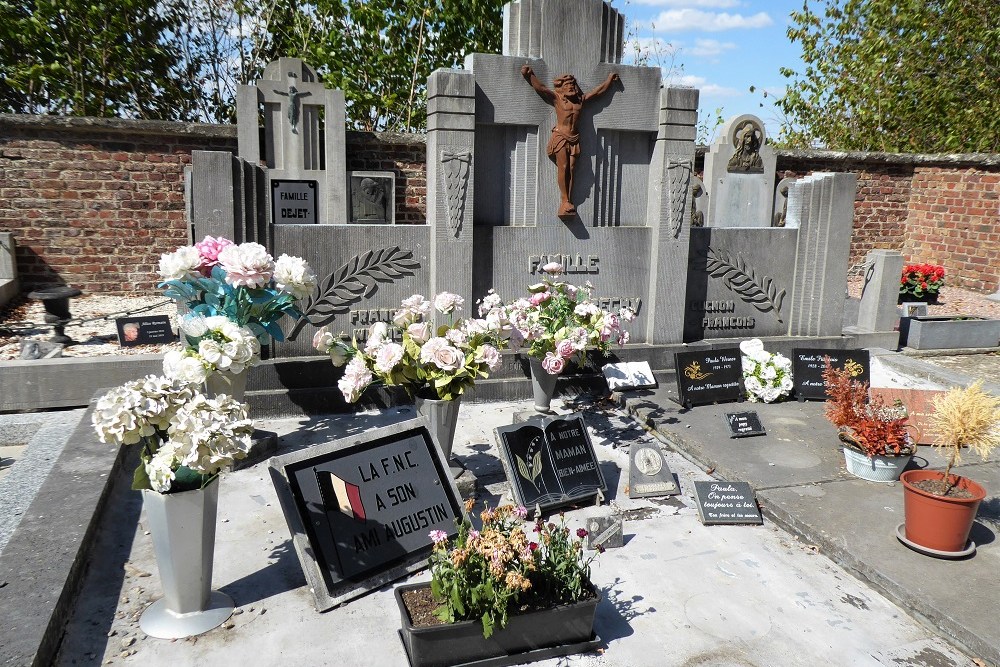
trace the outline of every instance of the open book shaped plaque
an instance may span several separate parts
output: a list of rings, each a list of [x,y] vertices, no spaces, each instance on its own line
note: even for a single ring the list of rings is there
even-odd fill
[[[567,416],[532,419],[528,422],[495,428],[495,434],[506,475],[510,482],[515,501],[531,510],[537,506],[543,511],[593,498],[607,489],[582,414],[577,413]]]

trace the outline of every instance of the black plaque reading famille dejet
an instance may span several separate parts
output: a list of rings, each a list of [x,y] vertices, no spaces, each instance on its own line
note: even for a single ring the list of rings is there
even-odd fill
[[[137,345],[170,343],[176,340],[169,316],[164,315],[139,317],[116,318],[116,325],[120,347],[132,347]]]
[[[271,207],[273,224],[317,224],[317,180],[296,180],[274,179],[271,182]]]
[[[746,411],[744,412],[726,413],[725,417],[731,434],[729,438],[739,438],[767,434],[756,411]]]
[[[453,537],[457,532],[456,519],[463,516],[463,507],[447,463],[430,435],[426,419],[417,419],[272,459],[269,469],[301,564],[320,611],[324,611],[420,569],[431,550],[430,530],[441,530]]]
[[[543,511],[594,497],[607,489],[582,415],[577,413],[569,416],[530,420],[524,423],[495,428],[495,433],[501,458],[516,502],[530,509],[539,506]]]
[[[675,353],[675,369],[678,387],[678,402],[687,407],[698,405],[742,400],[743,396],[741,353],[738,347],[721,349]]]
[[[757,504],[753,490],[747,482],[695,481],[695,492],[697,507],[701,521],[705,525],[728,524],[751,524],[758,525],[763,523],[762,515]]]
[[[828,399],[822,375],[825,367],[825,358],[829,357],[833,367],[839,369],[846,368],[854,380],[866,383],[870,381],[870,356],[868,351],[863,349],[840,350],[795,348],[792,356],[794,392],[799,401],[807,399],[824,400]]]

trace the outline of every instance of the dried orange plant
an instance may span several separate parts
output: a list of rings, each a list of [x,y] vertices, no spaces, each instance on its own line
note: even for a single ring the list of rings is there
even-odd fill
[[[829,398],[826,403],[825,417],[840,430],[839,437],[845,444],[860,450],[868,456],[889,456],[911,454],[913,449],[907,436],[907,418],[902,407],[886,406],[881,397],[869,398],[869,383],[854,380],[848,369],[835,369],[826,357],[823,378]]]

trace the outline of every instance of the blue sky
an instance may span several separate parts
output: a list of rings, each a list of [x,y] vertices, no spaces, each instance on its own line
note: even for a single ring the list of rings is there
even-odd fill
[[[746,113],[754,113],[763,119],[770,137],[777,135],[779,119],[770,102],[770,95],[783,93],[787,80],[779,74],[779,67],[786,66],[801,71],[799,44],[792,44],[786,34],[790,12],[802,9],[803,0],[624,0],[615,0],[614,6],[625,15],[630,27],[631,44],[626,44],[626,62],[633,62],[636,43],[649,54],[649,64],[674,69],[666,78],[667,82],[700,88],[700,115],[714,117],[714,110],[721,107],[723,119]],[[769,98],[763,98],[760,90],[768,90]],[[751,85],[757,88],[755,93],[748,92]]]

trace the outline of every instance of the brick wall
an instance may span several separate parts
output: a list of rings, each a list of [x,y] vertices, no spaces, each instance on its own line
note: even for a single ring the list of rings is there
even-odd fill
[[[903,254],[909,260],[943,265],[946,270],[946,285],[954,285],[985,292],[996,292],[1000,287],[1000,175],[1000,169],[987,170],[974,168],[959,170],[936,167],[915,169],[906,221]]]
[[[116,294],[155,294],[158,256],[188,242],[184,189],[184,167],[190,163],[192,150],[236,151],[236,127],[192,124],[30,116],[0,115],[0,231],[14,232],[17,248],[17,264],[23,292],[52,283],[65,283],[89,292]],[[348,169],[396,171],[397,221],[418,224],[426,222],[425,143],[420,136],[347,132]]]
[[[15,233],[19,277],[24,291],[60,280],[89,292],[101,291],[119,293],[153,290],[157,256],[186,241],[183,171],[194,148],[230,148],[232,141],[170,134],[132,133],[82,127],[69,132],[27,125],[2,128],[0,139],[0,229]]]
[[[61,281],[89,292],[148,293],[155,291],[155,270],[159,255],[187,242],[182,173],[193,149],[235,150],[235,127],[139,121],[0,115],[0,231],[13,231],[18,245],[18,269],[24,289]],[[859,174],[850,262],[860,263],[870,248],[900,249],[908,262],[944,263],[950,284],[988,292],[1000,290],[1000,198],[1000,156],[932,156],[778,150],[777,177],[802,176],[815,171],[852,171]],[[346,133],[347,166],[353,170],[395,170],[397,222],[426,223],[425,141],[421,135]]]

